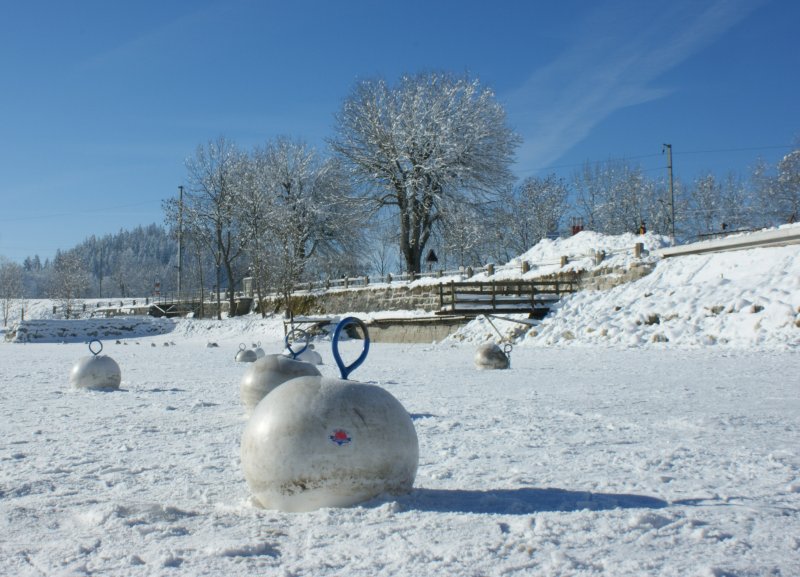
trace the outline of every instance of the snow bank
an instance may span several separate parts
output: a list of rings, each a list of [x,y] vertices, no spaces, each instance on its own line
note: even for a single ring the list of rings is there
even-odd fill
[[[725,346],[741,348],[797,349],[800,338],[800,246],[789,246],[704,255],[686,256],[659,261],[651,274],[637,281],[606,291],[585,291],[565,298],[556,312],[528,334],[524,341],[528,345],[556,345],[569,344],[631,346],[680,347]]]

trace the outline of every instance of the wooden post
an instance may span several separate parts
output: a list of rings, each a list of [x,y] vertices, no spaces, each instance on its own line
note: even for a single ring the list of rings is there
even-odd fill
[[[465,274],[466,278],[471,278],[473,275],[473,270],[471,266],[467,266],[465,270]]]
[[[486,268],[487,276],[493,276],[495,272],[495,267],[493,263],[487,263]]]
[[[530,271],[530,263],[527,261],[522,261],[521,266],[521,272],[524,274]]]
[[[444,305],[443,294],[443,284],[440,283],[438,287],[439,299],[439,309],[442,310]]]
[[[605,256],[605,252],[603,251],[596,251],[595,254],[595,265],[598,265],[604,260]]]
[[[634,246],[634,257],[637,258],[641,258],[643,250],[643,243],[636,243]]]
[[[392,280],[392,276],[391,273],[387,273],[386,278],[386,282],[387,284],[391,284]]]
[[[344,277],[344,286],[345,288],[349,288],[349,279],[348,277]]]
[[[366,274],[364,277],[364,284],[365,286],[369,285],[369,278]]]
[[[560,262],[560,266],[563,267],[567,265],[569,260],[567,256],[561,256]]]

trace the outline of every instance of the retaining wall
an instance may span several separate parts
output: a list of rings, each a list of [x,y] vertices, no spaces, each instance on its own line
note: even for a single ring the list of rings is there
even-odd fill
[[[303,301],[304,309],[295,314],[343,314],[353,312],[398,311],[419,310],[434,312],[440,309],[439,284],[411,287],[399,283],[395,285],[388,284],[346,289],[330,289],[326,291],[311,291],[299,293]],[[624,269],[602,268],[591,271],[563,273],[551,276],[561,281],[578,280],[580,290],[608,290],[618,285],[637,280],[650,273],[654,267],[653,263],[641,262]]]

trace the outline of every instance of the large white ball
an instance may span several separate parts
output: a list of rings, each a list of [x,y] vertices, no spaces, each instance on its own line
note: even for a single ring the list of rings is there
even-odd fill
[[[119,388],[121,381],[121,373],[119,365],[110,357],[103,355],[92,355],[80,359],[72,368],[69,379],[71,386],[77,388],[81,388],[97,390],[115,390]]]
[[[301,377],[287,382],[274,390],[257,406],[244,431],[241,443],[241,461],[245,479],[256,500],[265,508],[296,512],[313,510],[323,507],[345,507],[370,499],[382,493],[398,494],[411,491],[420,459],[418,440],[411,418],[400,402],[386,390],[376,386],[326,377]]]
[[[308,363],[290,359],[282,355],[266,355],[251,364],[244,374],[240,384],[240,394],[242,402],[248,412],[252,411],[261,400],[276,387],[289,380],[302,376],[319,376],[320,372],[312,365]]]
[[[493,343],[488,343],[480,346],[476,352],[474,359],[475,367],[480,370],[493,369],[505,369],[509,368],[510,364],[509,358],[499,346]]]

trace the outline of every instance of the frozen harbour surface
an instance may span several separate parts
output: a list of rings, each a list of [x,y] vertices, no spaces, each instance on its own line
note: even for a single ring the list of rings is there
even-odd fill
[[[282,351],[282,321],[251,316],[220,321],[87,320],[67,323],[47,319],[53,303],[28,303],[26,342],[0,342],[0,574],[12,576],[421,576],[590,576],[796,577],[800,570],[800,246],[664,259],[643,279],[603,293],[582,292],[564,300],[554,315],[526,333],[510,322],[478,320],[441,344],[372,344],[368,359],[350,378],[384,387],[410,412],[419,440],[419,467],[413,491],[403,496],[383,496],[350,508],[287,514],[258,508],[249,493],[239,462],[241,436],[247,422],[238,387],[249,364],[233,361],[240,343],[260,343],[268,354]],[[104,351],[121,366],[121,390],[105,392],[70,389],[69,369],[89,352],[84,341],[107,334]],[[499,333],[515,340],[510,369],[477,371],[472,362],[478,343],[499,339]],[[599,239],[578,234],[566,245],[539,247],[541,259],[588,251]],[[337,376],[328,341],[316,341],[324,376]],[[346,359],[359,354],[360,341],[349,341]]]
[[[239,442],[246,423],[237,385],[245,368],[233,359],[239,340],[219,339],[220,348],[205,348],[206,337],[174,335],[144,338],[105,348],[122,368],[121,392],[71,391],[66,380],[72,363],[87,353],[85,344],[0,344],[0,462],[0,564],[3,574],[21,576],[60,575],[662,575],[800,575],[800,400],[796,375],[800,373],[800,357],[792,351],[670,350],[517,347],[509,371],[477,371],[472,367],[473,346],[373,344],[369,359],[352,377],[383,386],[402,402],[412,416],[420,441],[420,467],[413,492],[405,496],[379,498],[357,507],[292,514],[259,509],[251,500],[239,463]],[[334,375],[331,355],[324,356],[323,374]]]

